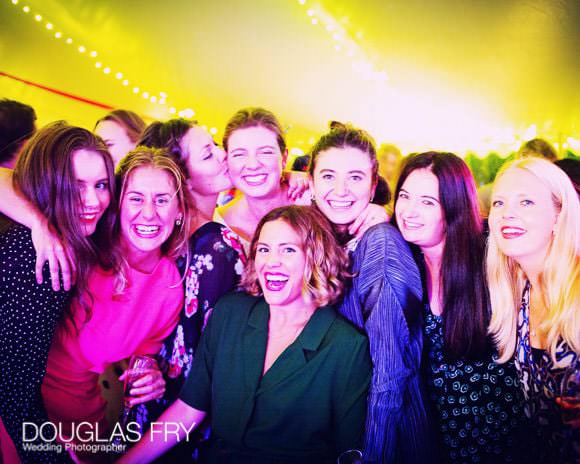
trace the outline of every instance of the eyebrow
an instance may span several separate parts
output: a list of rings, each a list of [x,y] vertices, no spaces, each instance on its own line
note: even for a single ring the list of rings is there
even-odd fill
[[[427,198],[437,202],[440,203],[440,200],[435,197],[434,197],[430,195],[420,195],[420,198]],[[402,192],[404,192],[408,194],[409,192],[403,188],[401,188],[399,193]]]
[[[160,193],[156,193],[153,195],[157,197],[160,196],[168,196],[172,197],[177,193],[173,194],[169,192],[164,192]],[[143,196],[145,196],[145,194],[141,192],[133,190],[129,191],[127,191],[126,194],[137,194]]]
[[[348,174],[354,174],[352,173],[363,175],[363,176],[367,175],[364,171],[360,170],[351,170],[346,172],[348,172]],[[327,168],[321,169],[320,173],[329,172],[333,173],[337,172],[333,169]]]
[[[109,179],[105,177],[100,179],[93,181],[88,182],[84,180],[80,179],[77,179],[77,182],[80,183],[86,184],[87,183],[93,183],[109,182]]]

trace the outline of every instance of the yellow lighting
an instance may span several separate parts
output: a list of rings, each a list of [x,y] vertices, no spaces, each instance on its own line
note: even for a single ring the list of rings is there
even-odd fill
[[[23,9],[24,13],[28,13],[30,12],[30,8],[28,6],[24,6]]]
[[[36,15],[35,16],[35,20],[39,22],[42,20],[42,16],[38,14]]]
[[[171,114],[175,114],[176,112],[176,108],[172,107],[170,108],[169,109],[169,113]]]
[[[306,2],[306,0],[298,0],[298,2],[300,5],[304,5]]]
[[[110,74],[111,70],[110,67],[105,67],[103,70],[104,73],[106,74]]]
[[[309,9],[308,11],[307,9],[307,14],[308,16],[312,16],[314,15],[314,11],[313,9]]]
[[[153,95],[153,96],[150,97],[150,101],[153,103],[156,103],[157,101],[157,97]]]
[[[164,92],[159,92],[160,97],[165,98],[167,98],[167,94]]]
[[[66,41],[67,44],[72,44],[73,41],[72,38],[67,38]]]
[[[78,51],[81,53],[83,53],[87,50],[86,49],[85,47],[81,45],[81,46],[78,47]]]
[[[17,5],[18,4],[18,0],[11,0],[12,4]]]
[[[158,103],[162,105],[166,104],[166,99],[162,97],[161,97],[158,102]]]
[[[340,51],[341,50],[341,46],[338,44],[336,44],[334,48],[335,48],[336,51]]]
[[[115,76],[118,79],[122,79],[123,77],[123,76],[122,72],[117,72]]]
[[[46,25],[46,29],[51,30],[53,29],[53,24],[51,23],[47,23]]]
[[[218,129],[214,127],[210,128],[209,132],[213,135],[216,135],[218,131]]]
[[[122,82],[122,85],[127,86],[129,85],[129,81],[126,79],[125,78]]]
[[[136,94],[139,93],[140,90],[139,87],[134,87],[132,91]]]
[[[100,62],[96,62],[95,65],[96,68],[100,68],[102,67],[102,63]]]
[[[91,51],[90,54],[90,56],[94,58],[95,57],[97,56],[97,52],[95,51]]]
[[[62,33],[60,32],[56,32],[54,36],[56,37],[54,38],[60,39],[62,37]]]
[[[149,97],[149,93],[146,91],[145,90],[142,94],[143,98],[148,99]]]
[[[318,19],[316,18],[312,18],[311,22],[313,25],[317,25],[318,23]]]

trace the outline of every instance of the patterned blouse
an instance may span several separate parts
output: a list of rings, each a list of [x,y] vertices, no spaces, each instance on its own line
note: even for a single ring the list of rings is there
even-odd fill
[[[135,420],[144,426],[155,420],[177,398],[190,370],[199,339],[209,316],[219,298],[237,288],[243,269],[245,257],[237,235],[221,224],[210,222],[200,227],[190,239],[190,251],[189,264],[184,257],[178,261],[179,270],[185,274],[185,304],[178,323],[172,334],[165,341],[160,352],[161,368],[165,375],[167,383],[164,398],[137,406]]]
[[[424,313],[425,322],[424,334],[428,391],[440,432],[442,444],[442,461],[448,463],[488,463],[517,462],[520,453],[515,448],[517,441],[515,433],[521,425],[519,419],[522,408],[522,399],[513,362],[503,365],[496,364],[491,352],[477,360],[445,360],[444,350],[443,317],[432,313],[427,302]]]
[[[580,430],[574,430],[562,421],[562,409],[556,404],[555,399],[560,395],[562,382],[567,371],[580,368],[580,356],[576,353],[562,340],[556,351],[557,368],[548,352],[540,349],[532,348],[530,340],[529,315],[530,283],[526,282],[518,317],[518,330],[516,346],[515,364],[518,372],[526,401],[524,409],[525,414],[531,421],[531,433],[536,434],[529,440],[530,445],[534,445],[533,455],[537,462],[556,463],[578,462],[580,458]]]

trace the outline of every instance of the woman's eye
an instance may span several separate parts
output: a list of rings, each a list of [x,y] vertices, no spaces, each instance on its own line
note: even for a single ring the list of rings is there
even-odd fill
[[[434,204],[435,203],[429,200],[424,200],[421,202],[425,205],[429,206],[433,206]]]
[[[108,183],[106,182],[100,182],[95,185],[96,189],[101,190],[108,190]]]
[[[503,202],[499,200],[496,200],[492,202],[492,207],[501,207],[503,204]]]
[[[530,206],[536,204],[531,200],[525,199],[521,201],[521,204],[524,206]]]
[[[157,206],[163,206],[169,203],[169,199],[164,197],[160,197],[162,198],[157,198],[155,202]]]
[[[259,247],[258,247],[256,251],[258,252],[256,253],[264,253],[268,252],[268,248],[266,247],[261,246]]]
[[[363,179],[362,176],[356,175],[355,175],[351,177],[351,181],[352,180],[356,182],[358,182],[362,180]]]
[[[283,251],[285,254],[294,253],[297,251],[293,248],[291,247],[287,247],[283,249]]]
[[[407,194],[404,192],[400,192],[398,196],[398,198],[403,199],[407,199],[409,198],[408,194]]]
[[[322,177],[323,180],[332,180],[333,178],[334,177],[330,174],[324,174]]]
[[[132,203],[142,203],[143,199],[141,197],[135,196],[133,196],[128,198],[128,201]]]

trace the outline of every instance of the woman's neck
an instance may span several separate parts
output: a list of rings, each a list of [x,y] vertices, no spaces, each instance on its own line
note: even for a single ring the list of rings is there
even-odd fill
[[[205,224],[213,220],[214,215],[218,197],[219,194],[202,195],[192,189],[191,188],[191,192],[195,203],[196,215],[195,219],[194,230],[198,229]]]
[[[305,325],[316,310],[316,305],[311,302],[305,302],[302,299],[298,302],[281,306],[274,305],[270,305],[270,319],[269,323],[270,327],[274,326],[278,327],[292,325]]]
[[[123,246],[123,253],[126,258],[128,265],[132,268],[141,273],[150,274],[154,272],[162,257],[160,249],[148,251],[137,250],[133,247],[124,243]]]
[[[256,224],[269,212],[278,207],[289,205],[289,201],[287,195],[287,188],[283,186],[278,190],[269,196],[263,197],[249,197],[244,194],[241,199],[244,205],[246,210],[252,218],[256,220]]]
[[[441,276],[440,278],[444,241],[442,243],[432,247],[427,247],[421,248],[425,259],[427,283],[427,289],[431,310],[434,314],[439,315],[443,313],[443,308],[441,290]]]

